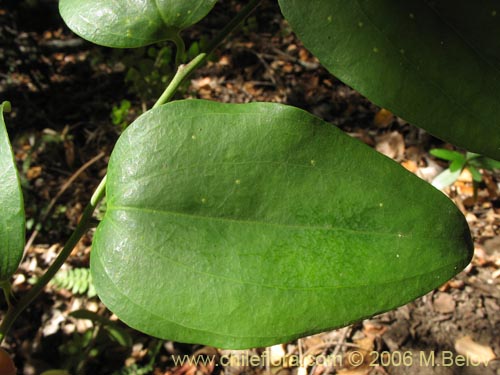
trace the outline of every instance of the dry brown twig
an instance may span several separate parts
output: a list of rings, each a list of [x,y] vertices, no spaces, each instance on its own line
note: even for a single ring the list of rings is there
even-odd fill
[[[46,219],[52,210],[58,200],[61,196],[72,184],[82,173],[92,165],[105,156],[105,152],[100,152],[100,153],[82,165],[78,170],[73,173],[61,187],[58,192],[51,200],[46,210],[39,220],[39,224],[42,224]],[[39,233],[39,230],[35,228],[27,242],[24,249],[24,255],[29,249],[33,243]]]

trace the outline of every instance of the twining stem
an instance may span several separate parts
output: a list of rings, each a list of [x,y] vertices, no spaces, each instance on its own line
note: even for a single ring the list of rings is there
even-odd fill
[[[92,196],[90,201],[85,208],[79,223],[59,254],[44,274],[40,277],[27,294],[26,294],[14,305],[9,305],[7,312],[0,326],[0,343],[2,342],[13,323],[24,309],[35,299],[64,263],[81,238],[89,228],[93,213],[96,207],[105,194],[106,175],[101,181]],[[232,31],[257,7],[261,0],[251,0],[214,38],[205,50],[197,56],[186,65],[179,65],[176,73],[160,97],[153,106],[153,108],[166,103],[172,98],[178,88],[191,72],[201,65],[205,61],[207,57],[227,36]],[[184,43],[179,36],[179,40],[173,40],[177,47],[177,55],[176,59],[180,59],[180,53],[184,54],[183,47]]]
[[[154,108],[169,101],[174,95],[181,84],[192,72],[205,62],[206,59],[225,38],[258,6],[261,0],[251,0],[214,38],[209,44],[204,51],[191,60],[190,62],[184,65],[180,65],[177,71],[168,86],[153,107]]]
[[[11,289],[11,284],[7,281],[1,281],[0,284],[0,288],[2,289],[4,296],[5,299],[9,308],[12,304],[11,299],[12,290]]]
[[[185,52],[185,45],[184,41],[179,34],[174,34],[173,38],[172,36],[172,40],[176,46],[176,50],[175,61],[176,66],[180,66],[182,62]]]
[[[156,103],[154,104],[152,108],[155,108],[171,100],[175,94],[177,90],[184,80],[188,77],[190,73],[202,64],[206,58],[207,54],[205,53],[201,53],[198,55],[187,64],[183,65],[180,65],[176,72],[176,73],[170,82],[167,88],[162,94]]]
[[[54,261],[44,274],[38,279],[36,283],[15,305],[9,308],[0,326],[0,344],[13,323],[20,313],[35,299],[45,286],[54,276],[65,261],[80,239],[84,235],[88,228],[92,217],[93,212],[97,205],[104,196],[106,176],[105,176],[98,186],[84,210],[81,218],[75,230],[67,241],[65,245]]]
[[[262,0],[251,0],[245,5],[225,27],[216,34],[207,47],[204,52],[208,55],[214,51],[218,46],[232,31],[238,27],[240,23],[250,15],[257,7]]]

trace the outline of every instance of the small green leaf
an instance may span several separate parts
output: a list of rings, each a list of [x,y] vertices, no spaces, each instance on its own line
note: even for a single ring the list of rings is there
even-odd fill
[[[83,38],[97,44],[111,47],[128,48],[139,47],[165,40],[172,39],[181,30],[194,24],[207,15],[215,4],[217,0],[196,1],[192,0],[97,0],[60,0],[59,9],[62,17],[70,29]]]
[[[132,337],[122,328],[115,322],[108,319],[98,314],[88,310],[77,310],[70,313],[70,317],[71,316],[77,319],[85,319],[90,320],[93,322],[102,324],[104,328],[108,333],[112,339],[116,341],[119,345],[127,347],[131,347],[133,343]]]
[[[313,2],[301,0],[279,0],[281,10],[294,31],[306,46],[332,74],[361,93],[377,104],[438,137],[470,150],[495,158],[500,159],[500,39],[499,5],[496,0],[475,1],[367,0],[348,1],[344,0],[317,0]]]
[[[477,182],[481,182],[482,180],[482,175],[478,169],[471,165],[467,165],[469,166],[467,167],[471,173],[472,176],[474,181]]]
[[[347,324],[406,303],[440,285],[466,266],[472,255],[472,244],[468,227],[462,214],[447,197],[397,164],[327,123],[299,109],[271,103],[228,104],[195,100],[169,103],[147,112],[126,129],[118,141],[110,159],[107,181],[107,211],[96,232],[91,255],[91,272],[98,295],[110,310],[132,327],[161,338],[235,348],[266,346]]]
[[[441,159],[451,161],[456,161],[456,160],[465,162],[466,160],[465,156],[461,153],[460,152],[444,149],[433,149],[429,151],[429,153],[434,156]]]
[[[481,155],[476,153],[468,152],[466,152],[466,159],[468,162],[472,160],[474,160],[481,157]]]
[[[479,157],[468,161],[468,165],[472,165],[478,168],[486,169],[491,171],[496,170],[500,170],[500,161],[493,160],[493,159],[482,156]]]
[[[451,169],[446,169],[433,179],[432,184],[435,188],[440,189],[440,190],[446,187],[451,185],[457,180],[461,173],[462,169],[454,170],[456,171],[451,171]]]
[[[9,140],[2,112],[10,110],[10,102],[3,102],[0,106],[0,281],[8,281],[17,269],[22,258],[25,241],[25,217],[22,192],[11,146]]]
[[[132,347],[133,343],[132,337],[122,328],[116,325],[107,325],[103,327],[107,332],[111,339],[113,340],[120,345],[126,347]]]
[[[455,160],[450,164],[449,168],[451,172],[461,171],[465,165],[466,163],[466,161],[464,157],[463,160]]]

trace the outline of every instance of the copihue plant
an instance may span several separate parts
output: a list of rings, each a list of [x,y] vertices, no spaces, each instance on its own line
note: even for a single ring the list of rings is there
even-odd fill
[[[200,100],[181,100],[168,103],[181,83],[234,28],[258,6],[259,0],[250,0],[194,59],[181,65],[185,45],[179,33],[208,14],[217,1],[171,0],[60,0],[60,13],[69,27],[86,40],[109,47],[135,48],[171,39],[177,47],[177,72],[152,109],[137,118],[121,135],[110,157],[107,177],[99,184],[77,227],[54,263],[25,296],[9,308],[0,327],[2,339],[14,320],[49,281],[87,229],[96,204],[106,195],[108,208],[94,235],[90,268],[97,293],[105,305],[129,326],[159,338],[231,348],[244,348],[274,344],[345,325],[407,303],[445,282],[465,267],[472,257],[472,241],[465,218],[446,196],[389,159],[322,120],[298,108],[272,103],[226,104]],[[299,38],[331,73],[378,104],[444,140],[494,158],[500,158],[500,83],[497,3],[493,1],[405,1],[279,0],[280,9]],[[2,285],[8,290],[8,281],[20,261],[24,242],[24,220],[21,193],[2,120],[2,206],[0,244]]]

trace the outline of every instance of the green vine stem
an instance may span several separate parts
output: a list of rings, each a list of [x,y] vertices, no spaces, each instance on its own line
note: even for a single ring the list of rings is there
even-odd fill
[[[207,54],[205,53],[201,53],[198,55],[187,64],[183,64],[179,66],[174,76],[166,89],[162,94],[158,100],[153,106],[153,109],[161,105],[166,103],[172,99],[175,94],[177,90],[184,80],[188,77],[190,73],[202,64],[206,58]]]
[[[194,58],[187,64],[179,66],[176,73],[168,86],[153,107],[154,108],[171,100],[178,88],[187,77],[196,69],[205,62],[206,59],[229,34],[247,17],[252,13],[259,4],[261,0],[251,0],[214,38],[202,53],[201,53]]]
[[[12,304],[11,299],[12,292],[11,287],[11,283],[10,285],[9,281],[1,281],[0,283],[0,287],[3,291],[4,297],[6,301],[9,308]]]
[[[28,293],[21,298],[17,303],[9,308],[0,326],[0,344],[15,320],[19,315],[39,294],[45,286],[54,276],[65,261],[80,239],[84,235],[88,228],[94,211],[97,205],[104,196],[105,190],[105,184],[106,178],[105,176],[96,189],[90,201],[85,208],[81,218],[75,230],[67,241],[65,245],[54,261],[47,270],[38,280]]]
[[[184,41],[180,35],[180,34],[176,33],[172,38],[172,42],[175,44],[176,48],[175,62],[176,66],[180,66],[183,60],[185,53],[185,45]]]
[[[101,181],[92,196],[90,201],[85,208],[79,223],[59,254],[44,274],[40,277],[27,294],[24,295],[15,305],[9,304],[7,312],[0,325],[0,344],[1,344],[15,320],[31,303],[35,299],[64,263],[71,252],[81,238],[89,228],[94,210],[105,194],[106,175]],[[179,65],[176,74],[168,85],[163,93],[153,106],[153,108],[166,103],[172,98],[178,88],[187,77],[206,60],[207,56],[258,6],[261,0],[251,0],[214,38],[205,50],[197,56],[186,65]],[[184,43],[179,37],[180,40],[175,41],[178,57]]]

